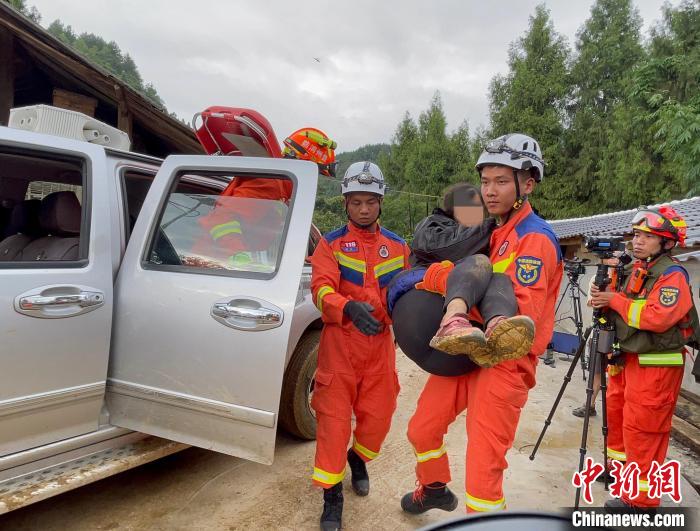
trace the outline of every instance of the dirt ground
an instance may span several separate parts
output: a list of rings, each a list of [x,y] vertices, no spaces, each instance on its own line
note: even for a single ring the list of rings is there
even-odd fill
[[[0,517],[0,529],[83,530],[178,530],[317,529],[322,502],[320,492],[312,488],[309,481],[314,451],[314,442],[301,442],[279,435],[275,463],[269,467],[194,448]],[[572,506],[575,493],[570,480],[578,465],[582,421],[569,413],[585,399],[585,385],[577,368],[534,462],[528,458],[570,364],[557,360],[557,367],[538,366],[538,385],[533,389],[522,415],[513,449],[508,454],[509,468],[506,472],[504,488],[509,509],[555,511],[560,507]],[[367,498],[359,498],[352,493],[346,476],[344,527],[349,530],[382,529],[414,529],[463,514],[464,505],[452,513],[433,510],[419,517],[405,515],[398,506],[401,495],[414,489],[414,456],[405,436],[407,424],[427,375],[399,352],[398,361],[402,389],[392,429],[380,455],[370,466],[371,492]],[[447,440],[453,475],[451,488],[463,500],[464,494],[465,419],[462,414],[451,427]],[[602,454],[601,420],[599,416],[592,419],[589,440],[589,453],[600,463]],[[685,481],[682,490],[684,506],[700,508],[700,497]],[[674,446],[669,454],[685,466],[693,457]],[[601,483],[594,486],[595,505],[601,505],[607,499]]]

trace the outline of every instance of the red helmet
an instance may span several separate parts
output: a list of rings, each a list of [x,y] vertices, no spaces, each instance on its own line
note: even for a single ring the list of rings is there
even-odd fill
[[[640,209],[634,216],[632,220],[632,228],[653,234],[676,241],[681,247],[685,247],[685,242],[687,229],[687,225],[683,217],[678,214],[670,205],[664,205],[655,209]]]
[[[324,133],[318,129],[309,127],[305,127],[290,134],[284,141],[283,156],[303,160],[308,160],[314,162],[318,165],[320,173],[332,177],[336,175],[337,162],[335,160],[335,150],[337,146],[336,142],[332,140]]]

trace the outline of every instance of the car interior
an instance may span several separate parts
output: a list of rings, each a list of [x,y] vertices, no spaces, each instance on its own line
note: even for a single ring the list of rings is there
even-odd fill
[[[87,202],[83,195],[84,174],[83,161],[77,158],[58,156],[53,158],[48,154],[8,150],[0,152],[0,262],[76,261],[87,258],[87,233],[81,247],[81,227],[84,232],[89,225],[83,215],[83,207]],[[124,168],[121,177],[125,202],[126,240],[127,242],[156,173],[140,169]],[[213,178],[196,176],[191,179],[180,179],[177,189],[177,193],[212,195],[225,188],[228,180],[221,177]],[[307,264],[321,236],[317,228],[312,225],[307,246]],[[161,249],[174,263],[176,254],[173,250]]]
[[[81,259],[80,246],[83,194],[83,173],[81,160],[64,158],[50,159],[44,155],[11,153],[0,153],[0,262],[75,261]]]

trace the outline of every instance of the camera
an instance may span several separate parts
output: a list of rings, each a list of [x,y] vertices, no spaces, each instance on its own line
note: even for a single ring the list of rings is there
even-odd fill
[[[597,254],[603,258],[611,258],[615,252],[624,251],[625,248],[625,244],[622,236],[599,237],[587,236],[585,239],[585,246],[587,250],[596,254]]]
[[[577,257],[571,260],[564,260],[564,268],[568,275],[574,276],[585,275],[585,264],[591,262],[587,259],[582,260]]]

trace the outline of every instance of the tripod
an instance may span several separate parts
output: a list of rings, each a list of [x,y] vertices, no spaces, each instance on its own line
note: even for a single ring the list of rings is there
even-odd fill
[[[562,397],[585,347],[587,340],[591,336],[591,346],[589,370],[586,392],[585,410],[580,449],[580,456],[578,472],[582,471],[585,459],[593,391],[593,383],[595,371],[599,369],[601,378],[602,410],[603,457],[605,465],[605,490],[608,488],[607,438],[608,432],[607,421],[606,394],[607,384],[606,379],[607,353],[611,352],[614,341],[614,326],[608,320],[604,311],[596,308],[593,313],[593,325],[587,328],[581,339],[573,360],[537,441],[529,458],[534,461],[537,451],[551,422],[560,401]],[[608,274],[608,265],[602,263],[597,266],[594,282],[602,291],[611,281]],[[580,498],[580,487],[576,489],[575,508],[578,509]]]
[[[587,295],[581,288],[578,282],[579,270],[574,271],[567,269],[566,271],[568,279],[567,285],[562,293],[555,309],[555,315],[557,315],[560,307],[568,291],[572,302],[574,317],[570,316],[555,322],[555,323],[565,319],[571,319],[574,323],[579,341],[579,345],[584,342],[583,317],[580,294]],[[585,356],[581,356],[580,359],[583,379],[586,380],[586,367]],[[576,366],[576,360],[571,364]]]

